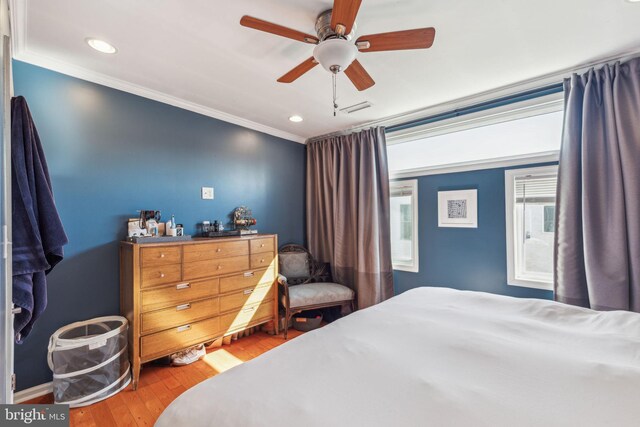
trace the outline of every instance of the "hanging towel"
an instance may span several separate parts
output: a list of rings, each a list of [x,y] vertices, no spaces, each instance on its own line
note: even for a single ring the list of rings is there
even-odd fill
[[[42,146],[27,104],[23,97],[12,98],[11,133],[12,167],[12,226],[13,254],[13,303],[23,309],[14,319],[14,329],[17,343],[22,343],[47,305],[47,293],[46,276],[63,258],[63,247],[68,241],[55,205],[49,174]]]

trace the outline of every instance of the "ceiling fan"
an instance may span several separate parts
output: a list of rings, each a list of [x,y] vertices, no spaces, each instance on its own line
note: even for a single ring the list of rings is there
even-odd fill
[[[324,11],[318,16],[315,24],[316,36],[305,33],[249,16],[243,16],[240,21],[241,25],[258,30],[314,45],[313,56],[309,58],[282,76],[277,81],[283,83],[291,83],[313,68],[318,64],[333,74],[334,106],[334,116],[336,107],[335,76],[342,71],[360,92],[373,86],[375,82],[356,58],[359,53],[414,49],[425,49],[432,46],[435,36],[435,29],[431,27],[367,35],[358,37],[356,42],[351,42],[355,35],[355,22],[362,0],[334,0],[333,9]]]

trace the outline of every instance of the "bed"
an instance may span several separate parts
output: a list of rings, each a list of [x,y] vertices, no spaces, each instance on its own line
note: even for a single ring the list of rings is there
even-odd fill
[[[167,408],[157,422],[157,426],[376,426],[640,426],[640,314],[625,312],[599,312],[544,300],[520,299],[483,293],[439,288],[417,288],[294,339],[252,360],[214,377],[186,391]]]

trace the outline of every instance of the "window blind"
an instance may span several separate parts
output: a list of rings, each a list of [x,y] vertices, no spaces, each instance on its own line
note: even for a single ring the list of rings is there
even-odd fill
[[[515,189],[516,203],[555,203],[557,182],[557,174],[550,174],[548,175],[531,175],[516,177],[515,180]]]
[[[391,197],[395,197],[410,196],[413,194],[413,187],[411,186],[396,186],[391,189],[390,194]]]

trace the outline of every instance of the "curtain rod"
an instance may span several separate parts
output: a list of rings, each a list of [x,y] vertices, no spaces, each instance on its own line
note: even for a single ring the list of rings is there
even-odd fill
[[[429,123],[453,117],[456,111],[479,111],[483,109],[473,110],[482,105],[496,103],[501,100],[505,101],[512,97],[524,96],[528,93],[535,93],[544,89],[551,90],[555,87],[562,87],[564,79],[574,74],[584,73],[592,68],[596,68],[619,61],[623,62],[640,56],[640,49],[622,52],[577,66],[516,83],[508,85],[432,106],[384,118],[354,126],[347,129],[310,138],[305,142],[310,142],[336,136],[345,135],[365,129],[378,126],[386,126],[388,132],[409,128],[408,123],[425,124],[419,122],[430,119]],[[531,99],[536,96],[530,96],[519,100]],[[514,101],[494,106],[505,105],[519,101]],[[540,93],[543,95],[557,92]]]

